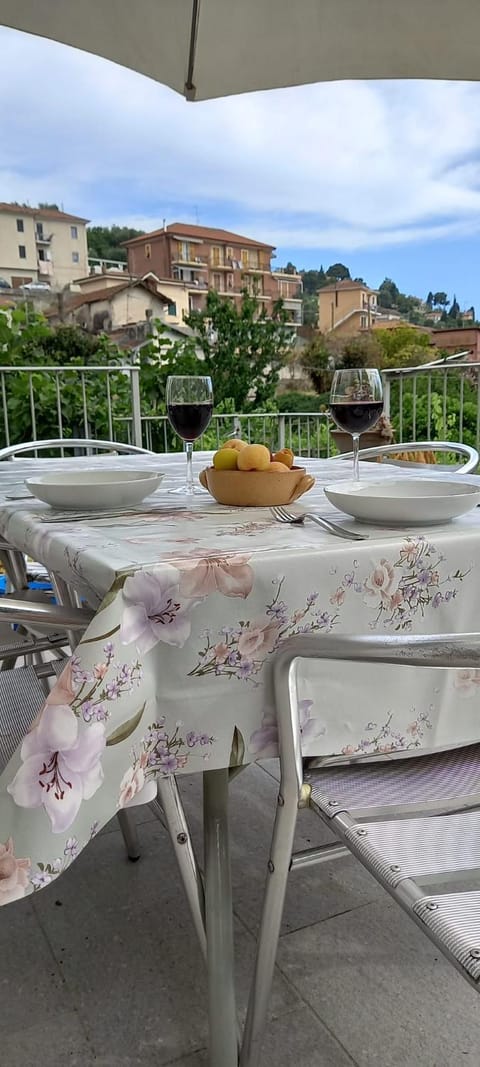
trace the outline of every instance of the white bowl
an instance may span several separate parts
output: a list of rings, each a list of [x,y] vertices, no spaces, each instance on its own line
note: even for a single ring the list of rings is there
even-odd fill
[[[165,474],[131,470],[87,470],[80,472],[66,472],[45,474],[27,479],[25,483],[32,495],[53,507],[65,510],[99,510],[134,506],[142,501],[157,489]]]
[[[480,484],[471,483],[462,475],[455,479],[429,479],[425,477],[396,479],[387,479],[380,481],[341,482],[324,488],[325,495],[335,507],[360,521],[376,524],[395,526],[430,525],[446,522],[469,511],[480,503]]]

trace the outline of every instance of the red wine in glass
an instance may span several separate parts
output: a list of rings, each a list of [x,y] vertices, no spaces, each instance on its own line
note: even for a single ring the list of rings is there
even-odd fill
[[[167,411],[168,417],[173,429],[184,441],[192,442],[200,437],[209,424],[213,413],[213,402],[204,402],[200,403],[171,403],[167,404]]]
[[[355,481],[359,481],[359,469],[358,456],[360,435],[374,427],[383,411],[383,394],[381,377],[378,370],[365,368],[346,368],[335,372],[330,393],[330,413],[339,429],[352,435],[353,459],[353,473]]]
[[[186,485],[172,491],[190,496],[201,491],[194,486],[192,464],[193,442],[201,436],[208,426],[211,420],[213,411],[213,390],[210,376],[180,376],[171,376],[167,379],[166,400],[167,413],[170,424],[179,437],[185,442],[186,462]]]
[[[331,414],[337,426],[342,430],[353,435],[367,432],[375,426],[383,410],[383,401],[360,401],[356,403],[342,402],[330,404],[330,408]]]

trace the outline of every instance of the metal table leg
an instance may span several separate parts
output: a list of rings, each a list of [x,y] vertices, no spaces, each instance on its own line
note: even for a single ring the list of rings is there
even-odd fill
[[[210,1049],[209,1067],[238,1067],[237,1025],[234,980],[233,922],[228,823],[228,769],[204,771],[204,837],[205,859],[205,891]]]

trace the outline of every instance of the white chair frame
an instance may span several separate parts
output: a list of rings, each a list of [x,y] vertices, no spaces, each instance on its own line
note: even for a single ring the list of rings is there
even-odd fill
[[[297,666],[302,659],[321,659],[443,668],[478,668],[480,664],[480,633],[437,636],[365,636],[301,635],[286,642],[275,656],[273,664],[274,693],[278,725],[281,775],[257,948],[257,954],[239,1067],[257,1067],[266,1020],[288,875],[293,866],[310,866],[353,853],[459,970],[478,989],[480,977],[475,978],[474,965],[480,970],[480,953],[472,942],[476,926],[471,917],[472,910],[478,914],[480,893],[468,894],[470,928],[460,908],[446,897],[446,917],[439,910],[439,919],[435,919],[438,898],[428,896],[419,887],[410,872],[404,844],[402,859],[390,866],[391,857],[385,862],[385,822],[378,825],[380,839],[350,815],[347,803],[335,799],[328,791],[318,800],[321,786],[315,790],[315,774],[321,778],[322,771],[307,772],[308,762],[302,758],[300,725],[297,704]],[[476,746],[473,781],[471,773],[466,795],[444,797],[440,789],[434,810],[430,802],[423,804],[410,780],[404,790],[411,803],[396,812],[394,803],[389,813],[391,819],[420,811],[424,818],[411,820],[410,840],[415,840],[418,825],[428,842],[428,821],[432,832],[434,861],[429,872],[465,873],[465,868],[447,855],[450,867],[435,866],[438,832],[434,835],[436,819],[427,817],[442,815],[439,835],[444,835],[444,824],[453,819],[472,818],[472,809],[480,807],[480,751]],[[341,841],[293,854],[293,843],[298,811],[310,805],[324,820]],[[475,870],[480,865],[478,836],[473,858],[466,869]],[[419,751],[405,761],[413,771],[423,752]],[[389,761],[375,766],[391,772],[397,761]],[[375,820],[375,805],[371,802],[369,819]],[[471,967],[464,963],[470,947]],[[372,770],[371,765],[365,769],[367,776]],[[356,769],[345,768],[346,775]],[[379,815],[384,820],[384,808]]]
[[[460,442],[424,441],[418,442],[405,442],[398,444],[388,444],[359,450],[359,460],[367,460],[384,457],[394,456],[402,452],[425,452],[454,453],[465,458],[465,462],[455,465],[443,466],[439,469],[453,473],[468,474],[473,472],[477,467],[480,461],[480,456],[477,450],[470,446]],[[395,466],[420,469],[424,472],[429,469],[429,465],[424,463],[411,461],[390,459],[389,463]],[[336,460],[353,460],[353,451],[332,457]],[[434,471],[440,467],[431,466]]]

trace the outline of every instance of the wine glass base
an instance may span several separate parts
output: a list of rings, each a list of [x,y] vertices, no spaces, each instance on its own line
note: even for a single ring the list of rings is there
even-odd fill
[[[169,490],[169,494],[184,496],[190,498],[193,496],[197,497],[198,496],[205,495],[207,491],[203,489],[200,485],[193,485],[191,486],[183,485]]]

